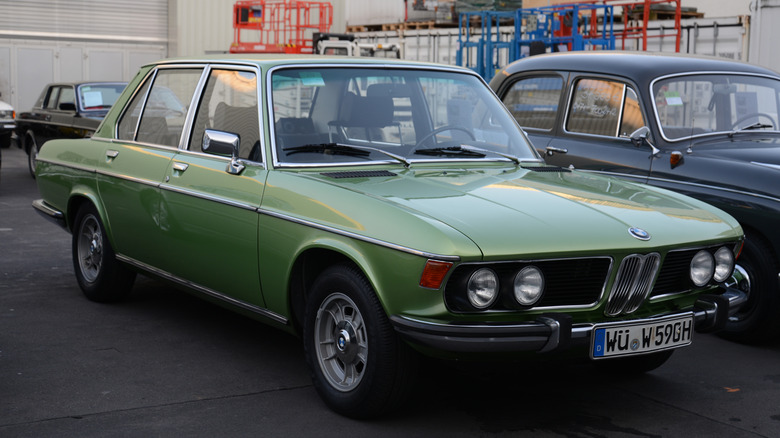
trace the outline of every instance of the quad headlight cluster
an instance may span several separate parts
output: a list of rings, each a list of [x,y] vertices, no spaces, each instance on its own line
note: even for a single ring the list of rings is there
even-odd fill
[[[467,297],[470,304],[475,308],[481,310],[486,309],[493,305],[499,296],[501,288],[499,277],[491,268],[480,268],[472,273],[467,283]],[[538,268],[529,264],[514,275],[513,288],[513,298],[521,306],[532,306],[539,301],[543,294],[545,282],[543,272]]]
[[[707,250],[698,251],[691,260],[690,267],[690,278],[694,285],[698,287],[702,287],[713,281],[720,283],[726,281],[731,275],[733,271],[735,263],[734,253],[728,247],[721,247],[713,253]]]

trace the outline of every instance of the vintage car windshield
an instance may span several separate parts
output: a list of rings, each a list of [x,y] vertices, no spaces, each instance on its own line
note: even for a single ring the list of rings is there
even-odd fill
[[[780,112],[780,80],[768,77],[733,74],[697,74],[671,77],[656,81],[652,87],[655,109],[663,135],[667,140],[677,140],[694,136],[718,133],[729,133],[744,130],[778,131],[778,116]]]
[[[86,84],[78,86],[78,91],[80,100],[81,110],[85,111],[96,110],[107,110],[114,104],[125,88],[125,84],[118,83],[116,84]]]
[[[493,94],[478,78],[469,74],[438,70],[379,68],[318,68],[277,69],[272,76],[272,95],[276,162],[284,164],[354,164],[393,161],[405,163],[426,160],[539,160],[538,156],[512,118]]]

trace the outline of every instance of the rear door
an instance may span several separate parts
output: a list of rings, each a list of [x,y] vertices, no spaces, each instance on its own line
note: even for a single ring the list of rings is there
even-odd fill
[[[124,110],[117,125],[116,139],[112,142],[101,142],[102,148],[98,171],[98,185],[106,211],[106,215],[116,252],[122,257],[156,268],[162,265],[168,256],[167,249],[161,239],[161,224],[165,222],[165,212],[160,209],[160,186],[181,141],[186,113],[202,75],[203,66],[182,67],[168,66],[150,71],[143,83],[137,90]],[[168,105],[161,101],[160,95],[165,95],[170,101]],[[187,104],[177,105],[180,101]]]
[[[561,95],[563,100],[555,108],[555,127],[549,127],[549,115],[552,105],[543,106],[536,97],[542,92],[552,95],[551,90],[557,90],[560,79],[552,75],[525,78],[516,82],[503,98],[506,105],[512,90],[518,87],[523,93],[515,93],[514,107],[507,105],[535,143],[535,147],[542,153],[549,164],[614,175],[646,183],[652,160],[651,150],[646,147],[636,147],[630,140],[631,133],[646,124],[647,117],[643,113],[642,106],[635,86],[614,78],[572,74]],[[546,142],[542,143],[536,138],[543,138]],[[524,109],[525,113],[518,111],[518,107]],[[551,95],[547,100],[554,102]]]

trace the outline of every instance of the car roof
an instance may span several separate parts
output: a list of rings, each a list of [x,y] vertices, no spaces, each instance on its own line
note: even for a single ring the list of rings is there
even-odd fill
[[[573,71],[597,73],[607,73],[632,78],[638,82],[648,82],[657,77],[679,73],[702,72],[718,72],[725,71],[768,75],[780,78],[779,74],[769,69],[747,63],[720,58],[682,54],[610,51],[592,51],[588,52],[573,52],[545,54],[527,57],[513,63],[504,68],[504,74],[512,74],[524,71]]]
[[[175,58],[170,58],[148,63],[146,67],[154,66],[162,64],[189,63],[219,63],[242,64],[252,64],[267,68],[276,66],[310,64],[355,65],[367,65],[409,66],[416,67],[454,69],[466,72],[472,72],[471,70],[463,67],[442,64],[383,58],[359,57],[302,54],[224,54],[222,55],[209,55],[201,57]]]

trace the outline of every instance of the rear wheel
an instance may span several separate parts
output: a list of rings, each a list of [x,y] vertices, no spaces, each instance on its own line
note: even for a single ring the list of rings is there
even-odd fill
[[[95,208],[92,204],[86,204],[79,209],[76,218],[72,238],[72,252],[74,268],[77,280],[83,292],[88,299],[98,302],[113,302],[122,299],[131,290],[135,277],[135,272],[131,271],[115,258],[115,254],[107,238],[105,229]]]
[[[411,390],[416,370],[411,349],[398,338],[375,294],[365,277],[352,265],[336,265],[324,271],[315,282],[307,302],[304,329],[304,347],[314,386],[327,405],[336,412],[352,418],[367,418],[377,416],[397,408]]]
[[[35,178],[35,170],[39,148],[34,134],[32,131],[28,131],[26,135],[26,149],[28,156],[28,169],[32,177]]]
[[[777,316],[780,312],[780,290],[778,286],[777,270],[770,256],[766,245],[754,235],[746,233],[746,238],[742,253],[737,261],[734,286],[740,289],[747,294],[747,302],[741,307],[737,313],[730,317],[725,329],[719,332],[720,336],[728,339],[746,343],[766,341],[773,338],[780,333],[780,320]]]

